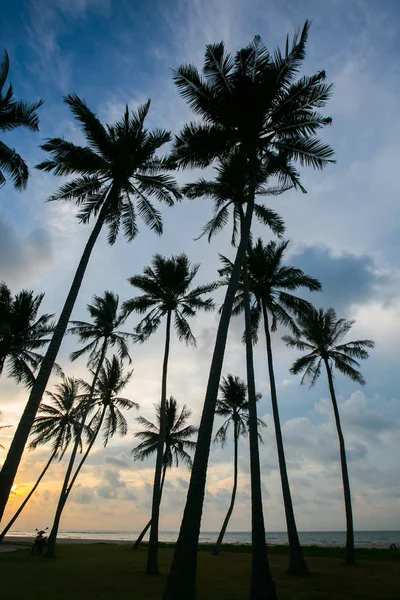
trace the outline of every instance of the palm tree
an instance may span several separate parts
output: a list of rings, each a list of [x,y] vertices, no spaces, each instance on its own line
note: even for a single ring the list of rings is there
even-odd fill
[[[333,151],[328,145],[321,143],[315,135],[319,128],[332,122],[314,110],[324,106],[330,95],[331,87],[325,84],[325,71],[320,72],[310,77],[296,78],[304,58],[309,25],[307,21],[300,35],[295,35],[292,45],[287,41],[284,55],[278,49],[272,55],[257,36],[249,46],[238,51],[234,57],[225,52],[224,43],[207,45],[203,75],[192,65],[183,65],[176,70],[174,78],[181,94],[204,122],[187,124],[175,140],[172,158],[179,167],[206,167],[214,160],[225,156],[235,149],[244,157],[242,163],[248,179],[247,208],[230,284],[227,289],[217,333],[185,510],[171,571],[162,600],[182,600],[195,597],[196,558],[214,416],[232,306],[250,235],[257,182],[257,173],[261,165],[266,165],[268,174],[277,174],[280,184],[290,184],[302,189],[293,161],[298,161],[303,165],[321,169],[331,161]],[[276,594],[266,561],[265,539],[259,536],[254,553],[251,588],[251,598],[275,598]],[[261,493],[258,494],[254,528],[260,532],[263,527]],[[255,391],[249,389],[249,397]]]
[[[191,469],[192,463],[192,459],[186,450],[194,450],[196,443],[188,438],[196,434],[199,428],[187,424],[192,412],[185,404],[179,413],[177,401],[171,396],[169,400],[166,400],[166,422],[165,441],[162,474],[160,488],[160,504],[167,469],[172,467],[175,462],[175,467],[179,467],[179,461],[185,462]],[[160,433],[160,419],[161,409],[160,404],[156,406],[156,416],[157,426],[143,417],[139,417],[135,420],[142,425],[144,429],[135,433],[135,437],[143,441],[131,451],[135,460],[144,460],[157,452]],[[133,545],[133,549],[138,549],[140,544],[151,525],[151,518]]]
[[[150,100],[135,112],[127,108],[122,118],[113,125],[104,126],[84,102],[75,95],[67,95],[64,100],[82,127],[88,146],[82,147],[60,138],[50,139],[41,147],[52,156],[38,165],[39,169],[60,176],[76,175],[74,179],[63,185],[49,200],[74,201],[80,208],[78,215],[80,222],[88,223],[92,217],[96,219],[94,227],[88,239],[53,335],[34,385],[27,405],[0,474],[0,520],[2,515],[35,417],[70,318],[93,249],[104,223],[109,228],[108,241],[111,245],[116,241],[121,224],[128,241],[134,240],[138,231],[137,214],[156,234],[161,234],[163,229],[161,215],[151,202],[152,197],[171,206],[180,196],[175,180],[166,173],[167,160],[156,156],[155,152],[171,139],[169,132],[157,129],[151,132],[144,128],[144,124],[150,105]]]
[[[272,408],[276,435],[277,447],[290,551],[288,572],[297,575],[308,575],[308,570],[301,549],[296,524],[287,471],[277,398],[270,331],[276,331],[278,324],[289,327],[295,333],[299,330],[292,315],[298,315],[311,307],[308,302],[290,293],[290,291],[303,287],[313,291],[321,290],[321,285],[316,279],[304,274],[300,269],[282,264],[283,256],[289,242],[279,242],[271,241],[265,246],[260,237],[255,245],[250,245],[246,257],[249,280],[249,288],[251,296],[251,330],[254,342],[258,341],[258,333],[261,317],[263,318],[266,340],[267,358],[270,384]],[[243,283],[241,282],[236,295],[233,314],[238,314],[244,310],[244,300]],[[228,284],[233,265],[227,258],[221,257],[224,266],[219,272],[224,278],[224,282]],[[271,318],[271,324],[269,320],[269,314]]]
[[[41,404],[30,435],[35,436],[29,447],[30,451],[51,441],[52,452],[46,464],[33,487],[21,505],[0,535],[0,543],[19,516],[39,485],[53,461],[57,458],[61,461],[69,445],[73,439],[78,440],[82,452],[82,443],[80,437],[82,404],[79,403],[79,380],[63,376],[61,383],[57,384],[55,392],[45,392],[50,400],[50,404]],[[89,441],[91,432],[89,427],[85,425],[84,432]]]
[[[36,112],[42,105],[44,101],[42,100],[31,104],[24,101],[15,99],[12,85],[9,84],[7,90],[5,87],[9,72],[9,57],[7,51],[4,51],[3,57],[0,61],[0,131],[3,132],[11,131],[19,127],[24,127],[36,133],[39,129],[39,118]],[[11,177],[15,189],[21,191],[25,189],[28,181],[29,175],[28,166],[20,155],[16,151],[0,141],[0,186],[4,185],[6,181],[5,173]]]
[[[187,319],[195,316],[197,310],[211,311],[215,308],[212,298],[202,298],[216,289],[217,283],[207,284],[192,288],[193,281],[199,269],[199,264],[191,265],[187,255],[183,253],[168,259],[157,254],[153,257],[152,266],[144,269],[143,275],[134,276],[128,280],[131,284],[145,293],[124,303],[126,314],[137,312],[141,314],[147,313],[136,328],[137,341],[143,342],[149,338],[159,327],[162,317],[166,316],[166,331],[162,378],[160,408],[160,428],[153,491],[150,538],[146,571],[149,575],[158,573],[158,533],[160,494],[166,427],[167,376],[172,318],[174,319],[174,326],[179,340],[184,342],[188,345],[195,345],[196,342]]]
[[[346,563],[355,564],[354,534],[350,487],[344,438],[341,426],[338,406],[334,387],[332,370],[333,366],[342,374],[364,386],[365,381],[361,373],[357,369],[361,364],[355,359],[367,359],[369,355],[366,348],[373,348],[375,344],[372,340],[366,339],[343,343],[341,342],[354,323],[343,318],[338,318],[333,307],[326,310],[312,307],[298,317],[299,332],[295,337],[287,335],[282,338],[288,347],[309,352],[296,360],[291,369],[292,374],[304,373],[301,382],[302,384],[309,378],[311,387],[315,384],[321,372],[321,366],[325,365],[339,442],[346,517]]]
[[[89,353],[87,367],[93,369],[93,377],[86,404],[86,409],[82,411],[80,430],[77,434],[69,460],[59,500],[60,506],[65,504],[70,480],[79,447],[87,416],[92,407],[92,402],[100,372],[109,347],[116,347],[121,361],[127,358],[131,362],[127,344],[127,340],[134,338],[133,334],[119,331],[119,327],[123,324],[126,317],[119,309],[119,296],[113,292],[105,291],[103,296],[94,295],[92,303],[87,305],[87,309],[91,317],[92,322],[71,321],[72,327],[68,328],[68,333],[76,334],[84,346],[70,355],[71,361],[75,361],[85,354]]]
[[[218,430],[214,438],[214,442],[220,442],[223,448],[227,441],[228,432],[231,424],[233,425],[234,453],[234,474],[233,487],[230,505],[214,549],[213,554],[218,556],[223,540],[234,506],[237,488],[238,470],[238,445],[240,436],[246,436],[248,431],[249,412],[248,411],[249,406],[247,398],[247,387],[244,381],[238,377],[228,374],[226,378],[223,378],[220,387],[222,398],[218,399],[216,409],[216,414],[225,418],[224,422]],[[258,419],[258,425],[266,427],[265,423],[260,419]],[[258,395],[258,399],[262,396]]]
[[[64,497],[60,497],[51,531],[48,539],[46,556],[53,557],[55,552],[55,547],[61,515],[69,495],[79,473],[91,450],[99,434],[102,432],[104,448],[110,439],[117,433],[121,436],[125,436],[128,429],[126,419],[121,411],[140,407],[137,403],[118,395],[129,382],[133,370],[124,375],[122,363],[114,354],[111,360],[105,359],[104,365],[100,369],[96,385],[92,407],[96,411],[89,424],[92,434],[90,441],[78,466],[69,484]],[[82,381],[81,384],[87,395],[90,396],[91,385]],[[91,373],[94,378],[95,373],[92,369]]]
[[[243,168],[243,157],[241,153],[234,150],[227,156],[220,160],[215,181],[206,181],[202,179],[193,184],[189,184],[183,189],[191,198],[204,197],[211,197],[214,201],[214,213],[212,218],[203,229],[203,235],[207,233],[209,242],[213,234],[225,226],[229,217],[229,208],[233,209],[233,228],[231,242],[235,247],[238,235],[243,233],[244,219],[244,207],[247,202],[249,190],[248,179],[246,172]],[[250,324],[250,298],[248,289],[246,263],[243,263],[243,290],[247,299],[245,307],[246,335],[246,362],[248,393],[250,451],[250,462],[252,493],[252,545],[254,565],[254,572],[261,568],[261,561],[266,559],[265,531],[264,526],[261,490],[261,478],[258,441],[259,441],[258,427],[256,387],[255,382],[253,353]],[[261,225],[267,225],[276,235],[281,236],[284,231],[284,223],[280,216],[274,211],[255,201],[254,206],[254,212]],[[292,186],[279,184],[273,187],[265,185],[271,175],[270,166],[260,164],[256,174],[256,186],[255,195],[280,195]]]
[[[3,281],[0,285],[0,374],[2,374],[6,362],[8,367],[8,376],[14,378],[18,383],[22,383],[31,388],[35,380],[35,372],[43,359],[42,355],[37,352],[49,342],[48,336],[54,331],[54,323],[50,321],[54,315],[50,314],[44,314],[38,318],[38,313],[44,294],[34,295],[34,291],[22,290],[13,297],[11,291]]]

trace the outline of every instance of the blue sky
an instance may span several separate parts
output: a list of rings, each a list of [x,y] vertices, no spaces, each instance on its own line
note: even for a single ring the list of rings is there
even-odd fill
[[[291,244],[286,258],[323,282],[325,293],[312,295],[316,304],[335,307],[340,315],[357,320],[351,336],[374,339],[378,345],[362,368],[368,383],[364,389],[338,376],[336,380],[348,443],[356,529],[398,528],[400,471],[398,466],[400,414],[397,371],[400,328],[400,276],[398,183],[400,124],[398,111],[399,83],[399,6],[397,1],[307,1],[172,0],[158,1],[90,0],[13,1],[1,8],[0,45],[10,52],[11,78],[17,96],[29,100],[44,99],[39,135],[21,131],[3,137],[27,159],[33,173],[27,191],[18,195],[9,184],[0,189],[0,275],[16,292],[23,286],[46,292],[43,310],[59,312],[90,228],[77,224],[72,206],[44,202],[61,181],[32,169],[44,156],[38,146],[47,137],[61,136],[81,144],[83,137],[62,101],[62,95],[73,91],[86,100],[104,121],[113,122],[127,103],[133,108],[152,97],[148,127],[165,127],[175,133],[192,116],[172,84],[171,69],[186,61],[201,66],[205,43],[223,40],[233,51],[259,33],[272,50],[308,18],[313,21],[304,69],[309,74],[324,68],[336,91],[325,112],[333,117],[333,124],[323,136],[335,149],[337,164],[322,172],[302,171],[302,177],[309,194],[288,193],[270,203],[284,217]],[[299,529],[344,529],[337,442],[324,378],[310,391],[287,373],[295,354],[288,352],[280,340],[281,332],[274,336],[276,375]],[[194,241],[211,212],[209,203],[184,201],[174,209],[163,209],[165,232],[160,239],[143,227],[133,245],[120,238],[111,249],[102,237],[93,255],[73,317],[86,318],[85,307],[93,295],[112,288],[123,300],[134,294],[126,278],[140,272],[156,251],[168,255],[185,250],[194,262],[202,262],[198,283],[214,280],[218,266],[217,252],[230,253],[228,229],[208,245],[206,240]],[[140,528],[148,516],[153,463],[133,463],[128,454],[133,445],[134,415],[129,415],[130,431],[125,439],[114,439],[107,449],[97,448],[64,516],[64,528]],[[193,409],[194,421],[199,420],[218,316],[196,317],[192,327],[199,343],[195,351],[173,341],[168,391]],[[283,513],[262,340],[256,352],[257,388],[264,394],[258,410],[268,423],[262,454],[266,520],[269,530],[284,529]],[[126,394],[141,405],[141,413],[151,419],[160,391],[162,332],[140,349],[131,349],[135,372]],[[212,449],[203,529],[217,530],[226,511],[231,484],[231,447]],[[22,528],[36,526],[35,511],[39,505],[46,519],[50,520],[64,467],[57,464],[19,524]],[[171,474],[161,525],[165,529],[175,529],[179,525],[188,474],[184,467]],[[249,529],[248,467],[247,444],[242,443],[240,492],[231,530]],[[3,423],[17,423],[27,394],[3,377],[1,382]],[[239,319],[232,323],[224,371],[244,376],[244,355],[240,340],[243,324]],[[19,476],[17,490],[22,495],[39,471],[47,451],[26,454]],[[73,339],[67,337],[58,358],[68,374],[86,375],[84,362],[70,366],[67,355],[75,347]],[[178,174],[180,183],[194,179],[195,174],[187,172]],[[270,234],[256,225],[255,232],[267,240]]]

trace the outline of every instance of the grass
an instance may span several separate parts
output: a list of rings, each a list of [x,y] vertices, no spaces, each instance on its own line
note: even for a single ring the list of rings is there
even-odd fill
[[[144,600],[160,600],[174,549],[167,545],[160,548],[160,575],[151,577],[145,576],[146,549],[142,548],[139,552],[131,551],[129,545],[93,544],[58,544],[56,560],[33,555],[24,550],[0,554],[0,594],[2,600],[20,599],[95,600],[114,600],[125,598]],[[287,547],[270,548],[270,562],[280,600],[398,600],[400,583],[400,554],[383,550],[358,550],[359,563],[354,567],[345,566],[339,556],[343,554],[343,549],[306,547],[307,562],[312,573],[310,577],[300,579],[289,576],[285,573],[287,561]],[[198,578],[198,600],[242,600],[248,597],[250,569],[250,553],[248,547],[226,547],[220,556],[215,557],[203,547],[199,555]]]

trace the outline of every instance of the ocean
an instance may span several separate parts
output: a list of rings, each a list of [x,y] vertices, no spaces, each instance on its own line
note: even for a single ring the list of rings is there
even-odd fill
[[[139,531],[119,531],[115,530],[101,531],[68,530],[59,532],[59,539],[73,539],[107,541],[134,542],[138,535]],[[355,531],[355,547],[366,548],[387,548],[394,543],[400,547],[400,531]],[[324,547],[343,547],[345,543],[345,532],[299,532],[301,544],[305,546],[314,545]],[[251,544],[251,532],[227,532],[224,539],[224,543],[235,544]],[[266,539],[268,545],[284,545],[288,543],[286,532],[267,532]],[[218,532],[201,532],[200,537],[200,543],[214,544],[217,540]],[[159,538],[161,542],[175,542],[179,533],[175,531],[160,531]],[[18,537],[31,538],[35,535],[33,531],[12,529],[8,534],[9,538],[14,536]]]

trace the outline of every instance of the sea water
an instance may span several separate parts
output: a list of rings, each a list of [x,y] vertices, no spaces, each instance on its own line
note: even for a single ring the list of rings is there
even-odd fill
[[[131,542],[135,541],[140,531],[128,531],[112,530],[100,531],[78,530],[65,530],[58,533],[58,539],[77,539],[81,540]],[[366,548],[387,548],[394,543],[400,547],[400,531],[355,531],[355,546]],[[299,532],[300,541],[303,546],[341,547],[345,545],[346,535],[344,531],[320,531],[316,532]],[[230,544],[251,544],[251,532],[226,532],[223,543]],[[288,543],[287,532],[266,532],[266,544],[275,545],[284,545]],[[176,542],[178,535],[178,531],[159,531],[159,538],[160,542]],[[211,544],[216,542],[219,532],[201,532],[199,542]],[[11,529],[7,536],[33,538],[34,531]],[[148,539],[148,534],[144,539]]]

